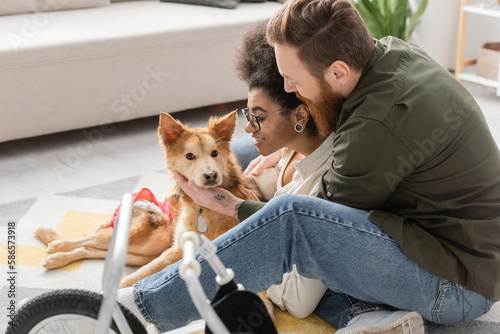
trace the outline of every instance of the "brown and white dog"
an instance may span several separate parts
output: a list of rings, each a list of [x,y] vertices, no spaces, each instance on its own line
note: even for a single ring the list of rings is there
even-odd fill
[[[173,212],[171,218],[161,212],[155,200],[140,204],[134,203],[126,264],[132,266],[141,266],[138,270],[123,279],[119,287],[127,287],[142,279],[160,271],[167,266],[176,262],[182,258],[180,239],[184,232],[191,231],[202,233],[212,240],[224,233],[240,222],[236,219],[197,205],[177,185],[171,196],[166,199]],[[179,171],[189,180],[193,180],[199,187],[221,187],[243,199],[249,191],[258,196],[258,191],[243,175],[229,144],[236,125],[237,115],[234,111],[223,117],[211,117],[206,128],[190,129],[165,112],[161,114],[158,128],[159,140],[165,151],[166,169]],[[48,256],[42,261],[42,266],[47,269],[54,269],[84,258],[105,258],[112,234],[112,218],[103,224],[94,234],[77,239],[60,240],[52,229],[38,229],[34,235],[47,245]],[[274,321],[272,304],[263,293],[259,294]]]

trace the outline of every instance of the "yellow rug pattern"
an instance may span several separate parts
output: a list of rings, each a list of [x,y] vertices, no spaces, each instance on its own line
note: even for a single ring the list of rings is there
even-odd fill
[[[296,318],[291,315],[286,311],[280,310],[279,308],[275,308],[275,313],[277,324],[277,328],[280,333],[291,333],[314,334],[328,334],[335,333],[336,331],[335,327],[334,327],[323,319],[318,316],[313,314],[304,319],[300,319]]]

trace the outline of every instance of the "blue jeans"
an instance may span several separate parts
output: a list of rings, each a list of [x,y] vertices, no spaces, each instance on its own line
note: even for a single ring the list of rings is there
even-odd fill
[[[342,328],[355,316],[365,311],[389,308],[417,311],[428,321],[443,324],[451,324],[474,319],[486,313],[492,304],[482,296],[431,274],[409,259],[394,240],[368,219],[369,212],[332,203],[315,197],[296,195],[281,195],[271,200],[265,207],[213,242],[223,263],[236,272],[235,280],[250,291],[259,292],[281,282],[283,274],[292,270],[295,263],[299,273],[305,277],[321,279],[329,289],[315,312],[338,328]],[[178,274],[179,262],[134,285],[135,301],[145,318],[154,323],[163,331],[180,327],[199,317],[191,301],[184,283]],[[199,257],[202,267],[201,282],[209,298],[214,296],[216,289],[213,273],[206,261]]]

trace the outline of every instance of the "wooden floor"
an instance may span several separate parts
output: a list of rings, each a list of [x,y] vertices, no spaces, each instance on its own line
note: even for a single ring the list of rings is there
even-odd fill
[[[109,133],[103,133],[96,128],[85,129],[4,143],[0,143],[0,204],[37,197],[43,194],[55,194],[119,180],[149,172],[164,169],[163,154],[158,144],[157,134],[158,118],[157,116],[116,124]],[[488,122],[496,141],[500,144],[500,97],[496,96],[494,90],[478,86],[468,85],[469,89],[478,101]],[[196,127],[205,125],[209,115],[226,113],[238,107],[245,107],[246,100],[227,104],[175,113],[175,117],[184,122],[190,122]],[[237,138],[245,135],[243,116],[239,113],[238,126],[234,136]]]

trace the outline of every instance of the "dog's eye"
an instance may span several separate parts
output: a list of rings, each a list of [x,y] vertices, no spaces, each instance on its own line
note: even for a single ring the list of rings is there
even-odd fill
[[[188,160],[192,160],[195,159],[195,155],[191,153],[187,153],[186,156],[186,157]]]
[[[215,150],[211,152],[212,157],[214,157],[218,156],[218,151]]]

